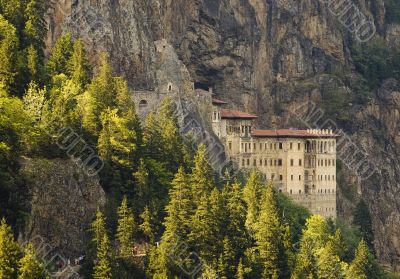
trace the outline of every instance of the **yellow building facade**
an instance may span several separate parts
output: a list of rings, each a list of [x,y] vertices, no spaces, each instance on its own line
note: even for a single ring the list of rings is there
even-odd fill
[[[244,112],[224,108],[225,102],[213,99],[212,125],[215,133],[224,145],[227,155],[242,169],[252,169],[256,168],[263,174],[265,178],[272,181],[278,190],[285,193],[295,201],[306,207],[314,214],[319,214],[326,217],[336,217],[336,192],[337,188],[336,177],[336,135],[330,130],[315,130],[311,129],[305,130],[284,129],[278,130],[261,130],[253,129],[253,122],[257,116]]]

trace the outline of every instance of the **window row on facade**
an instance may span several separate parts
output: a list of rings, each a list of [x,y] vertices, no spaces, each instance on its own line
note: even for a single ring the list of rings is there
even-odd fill
[[[317,194],[335,194],[335,190],[333,189],[318,189],[317,192]],[[298,189],[298,194],[306,193],[306,191],[302,191],[301,188],[299,191]],[[291,194],[295,193],[295,191],[291,189],[289,191],[290,195]]]
[[[306,156],[306,158],[305,163],[306,161],[306,166],[304,167],[311,168],[309,167],[324,166],[335,166],[335,159],[320,159],[316,160],[315,158],[308,158],[308,160]]]
[[[336,141],[334,140],[325,141],[315,140],[307,140],[305,144],[305,148],[306,152],[311,153],[311,152],[320,153],[327,153],[334,152],[334,151],[336,147]]]

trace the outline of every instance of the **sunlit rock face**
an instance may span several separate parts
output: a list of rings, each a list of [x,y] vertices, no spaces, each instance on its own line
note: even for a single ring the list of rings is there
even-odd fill
[[[213,86],[218,97],[233,103],[237,107],[259,115],[258,124],[262,127],[296,127],[305,128],[300,116],[292,114],[298,106],[312,102],[320,107],[323,89],[332,84],[351,94],[355,94],[348,85],[353,79],[353,75],[348,75],[354,68],[349,47],[351,39],[355,39],[325,5],[327,1],[311,0],[136,0],[52,0],[49,5],[48,14],[49,31],[47,41],[48,50],[62,32],[68,32],[83,39],[93,60],[99,52],[107,52],[117,73],[125,77],[133,90],[154,90],[160,86],[157,71],[166,71],[157,67],[157,53],[154,42],[163,39],[173,46],[178,56],[191,74],[184,79],[198,82],[203,86]],[[358,180],[352,168],[343,167],[339,173],[341,191],[338,195],[339,215],[351,218],[354,206],[361,197],[366,200],[373,215],[377,254],[381,261],[388,266],[400,268],[400,252],[399,229],[400,200],[396,195],[400,189],[399,148],[399,94],[394,87],[386,86],[375,93],[367,105],[346,104],[347,119],[338,122],[355,144],[364,150],[366,155],[377,167],[376,173],[367,180]],[[385,7],[382,1],[358,0],[354,1],[359,10],[368,18],[374,20],[378,36],[382,36],[393,49],[399,46],[400,25],[385,23]]]

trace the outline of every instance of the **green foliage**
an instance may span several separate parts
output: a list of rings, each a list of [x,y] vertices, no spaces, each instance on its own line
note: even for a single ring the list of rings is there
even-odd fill
[[[107,234],[104,234],[99,244],[97,251],[97,259],[94,267],[94,271],[93,278],[96,279],[111,279],[112,277],[112,271],[111,267],[112,259],[110,254],[111,254],[109,238],[108,238]]]
[[[213,173],[210,165],[207,159],[206,154],[206,147],[202,144],[198,149],[194,159],[194,166],[192,170],[192,173],[190,178],[192,187],[193,199],[197,205],[201,202],[201,198],[204,203],[204,196],[209,194],[215,186],[214,182]]]
[[[140,217],[143,221],[140,225],[140,229],[145,236],[148,242],[152,244],[156,243],[155,242],[155,237],[156,229],[155,227],[157,223],[157,219],[155,215],[150,210],[148,206],[146,206]]]
[[[92,222],[91,226],[91,230],[93,234],[93,242],[95,243],[96,247],[100,247],[100,243],[103,239],[104,235],[108,234],[107,233],[106,228],[106,220],[103,214],[100,210],[97,210],[96,215],[96,219]]]
[[[26,93],[23,98],[24,109],[28,115],[32,120],[32,122],[37,122],[41,120],[44,107],[46,99],[45,97],[46,93],[46,89],[40,89],[36,83],[32,82],[31,82]]]
[[[0,0],[0,14],[4,16],[4,18],[12,24],[19,30],[23,29],[24,19],[23,11],[25,8],[25,1],[23,0]]]
[[[167,217],[165,219],[165,231],[164,236],[168,238],[175,236],[183,238],[186,238],[189,233],[190,227],[190,222],[191,216],[194,210],[194,204],[192,200],[192,194],[188,176],[185,173],[182,167],[179,170],[171,184],[171,188],[169,194],[170,200],[166,208]]]
[[[353,224],[358,227],[359,231],[360,231],[363,238],[371,251],[374,251],[374,247],[373,243],[374,241],[374,235],[372,227],[372,220],[369,209],[367,205],[364,201],[365,200],[361,200],[357,205],[354,214]]]
[[[126,258],[132,256],[132,251],[134,236],[137,230],[137,226],[132,212],[128,205],[128,201],[125,195],[118,210],[118,224],[116,237],[119,243],[119,256]]]
[[[47,64],[47,71],[49,76],[52,77],[59,74],[67,74],[68,70],[68,64],[71,58],[73,51],[74,46],[71,34],[67,33],[60,36],[56,42],[51,52],[49,60]]]
[[[386,19],[388,23],[400,23],[400,7],[399,3],[395,0],[384,0],[386,14],[385,15],[385,19]]]
[[[376,261],[370,251],[369,251],[367,243],[363,240],[360,242],[355,254],[355,257],[350,266],[348,272],[348,278],[357,279],[370,279],[381,278],[382,273]]]
[[[247,229],[252,233],[256,231],[256,226],[257,222],[260,212],[261,203],[261,199],[263,196],[264,187],[262,183],[260,174],[255,170],[253,170],[244,188],[243,193],[243,197],[247,205],[248,211],[247,209],[246,225]]]
[[[19,247],[12,234],[11,228],[7,225],[4,219],[0,222],[0,278],[9,279],[16,279],[18,274],[18,263],[20,259],[21,255]]]
[[[350,49],[351,49],[352,56],[356,69],[363,77],[371,89],[375,89],[379,87],[382,81],[390,77],[399,78],[399,65],[396,58],[399,54],[399,50],[393,53],[390,53],[386,42],[383,38],[378,37],[365,44],[361,44],[353,42]]]
[[[272,184],[271,182],[267,188],[265,193],[262,198],[259,217],[255,229],[255,237],[263,267],[263,278],[284,278],[284,272],[287,272],[288,268],[284,245],[284,228],[281,219],[277,196]]]
[[[311,215],[308,209],[296,203],[283,193],[277,193],[278,201],[284,221],[288,226],[289,224],[292,240],[295,243],[299,241],[301,236],[303,227],[306,223],[306,221]]]
[[[44,268],[40,262],[37,259],[34,249],[33,245],[30,243],[26,247],[24,256],[20,259],[19,264],[18,279],[48,279],[50,278],[47,274]]]
[[[17,66],[17,52],[19,45],[19,40],[17,36],[17,32],[14,26],[9,23],[1,14],[0,16],[0,69],[1,67],[0,76],[0,90],[4,90],[8,93],[12,92],[11,87],[15,83],[16,79],[17,71],[16,64]]]
[[[91,67],[88,61],[84,44],[82,40],[78,39],[74,44],[70,56],[70,60],[65,64],[66,69],[65,69],[69,76],[75,84],[79,85],[81,88],[85,88],[90,81],[91,71]],[[130,102],[125,103],[130,105]],[[119,92],[119,90],[116,91]]]
[[[347,120],[349,117],[347,106],[348,108],[350,101],[350,96],[344,88],[338,87],[335,85],[329,85],[322,89],[322,97],[323,107],[329,117],[333,117],[335,119],[343,120]]]
[[[44,59],[44,40],[46,36],[47,32],[45,17],[46,9],[44,0],[27,0],[27,4],[24,13],[24,15],[26,18],[25,26],[23,32],[25,37],[24,40],[24,45],[28,46],[32,45],[37,52],[39,59]]]

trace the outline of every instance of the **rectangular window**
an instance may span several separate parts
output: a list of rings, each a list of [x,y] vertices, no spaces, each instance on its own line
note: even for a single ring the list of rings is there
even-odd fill
[[[229,150],[232,150],[232,142],[229,142]]]
[[[274,149],[273,148],[273,146],[271,142],[270,144],[270,150]]]
[[[292,174],[291,176],[291,181],[295,180],[294,179],[294,176]]]
[[[277,144],[275,142],[274,144],[274,150],[278,149],[277,148]]]
[[[294,160],[292,158],[290,161],[290,166],[294,166]]]
[[[302,161],[303,160],[299,159],[299,166],[302,166]]]
[[[280,175],[280,181],[283,181],[283,175]]]
[[[282,166],[282,159],[278,159],[278,166]]]
[[[242,165],[244,168],[245,164],[245,159],[242,159]]]
[[[268,160],[266,158],[264,161],[264,165],[267,166],[267,164]]]
[[[262,143],[259,144],[260,151],[262,151]]]
[[[247,166],[251,165],[250,164],[250,159],[247,159]]]
[[[301,175],[299,175],[299,181],[301,181]]]
[[[262,166],[262,159],[259,159],[259,165]]]
[[[290,142],[290,150],[294,149],[293,148],[293,144],[294,143]]]
[[[256,148],[256,143],[254,143],[253,145],[253,149],[255,152]]]
[[[301,150],[301,143],[298,143],[298,150]]]
[[[273,166],[272,159],[270,159],[270,166]]]
[[[283,148],[283,143],[279,143],[279,149],[282,150]]]
[[[265,143],[264,149],[267,150],[267,143]]]
[[[274,162],[274,166],[277,166],[277,160],[275,158]]]

